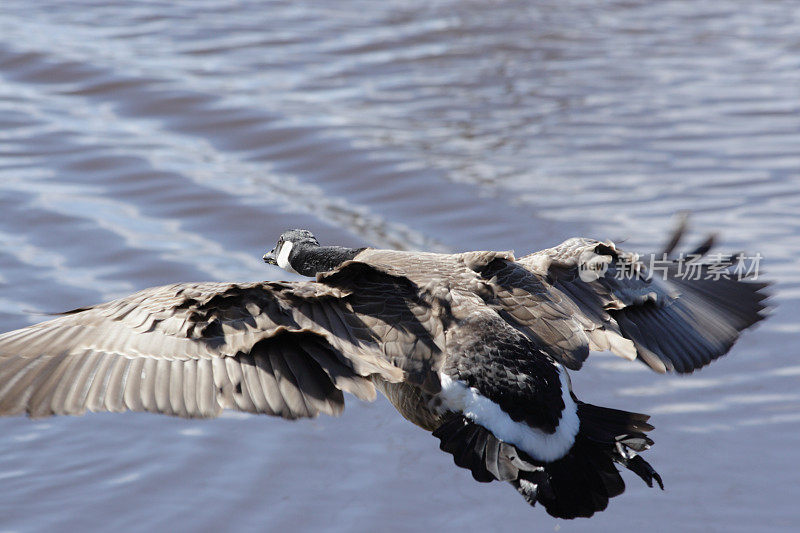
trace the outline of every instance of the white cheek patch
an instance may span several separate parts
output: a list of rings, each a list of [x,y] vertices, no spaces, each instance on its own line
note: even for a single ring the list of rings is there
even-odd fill
[[[281,244],[278,254],[277,259],[277,263],[279,267],[291,273],[298,274],[295,270],[291,265],[289,261],[290,254],[292,250],[293,246],[292,242],[287,241]]]
[[[440,394],[445,408],[458,412],[489,430],[500,440],[515,445],[537,460],[545,462],[552,462],[564,456],[572,447],[580,425],[576,405],[570,394],[569,378],[562,366],[558,365],[558,369],[563,399],[565,406],[555,432],[550,434],[521,422],[516,422],[497,404],[480,394],[477,389],[469,387],[463,381],[455,380],[443,373],[439,373],[442,390]]]

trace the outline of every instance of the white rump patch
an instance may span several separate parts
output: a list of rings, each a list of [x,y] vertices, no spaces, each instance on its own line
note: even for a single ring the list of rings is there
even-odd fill
[[[291,265],[289,261],[290,254],[293,247],[293,243],[289,241],[284,241],[281,245],[280,249],[279,249],[276,261],[279,267],[291,273],[295,274],[299,274]]]
[[[498,439],[516,446],[538,461],[551,462],[564,456],[572,446],[580,426],[576,405],[570,394],[569,377],[561,365],[556,364],[561,386],[562,396],[565,406],[555,432],[551,434],[522,422],[516,422],[497,404],[480,394],[478,390],[441,372],[439,374],[442,389],[440,394],[445,408],[452,411],[460,412],[469,419],[491,431]]]

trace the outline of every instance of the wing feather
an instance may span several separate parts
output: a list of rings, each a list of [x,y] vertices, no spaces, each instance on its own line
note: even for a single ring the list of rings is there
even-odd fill
[[[144,405],[142,397],[142,378],[146,359],[142,358],[131,359],[121,358],[119,362],[120,369],[115,368],[116,374],[111,376],[108,394],[109,399],[113,402],[112,405],[116,405],[115,398],[120,394],[114,389],[118,388],[122,389],[122,400],[120,404],[125,406],[129,409],[135,411],[144,411]],[[128,367],[125,373],[128,376],[122,382],[121,378],[123,374],[117,373],[122,371],[122,367],[125,363]]]
[[[407,370],[433,367],[430,349],[417,358],[415,332],[437,329],[430,325],[413,323],[418,316],[433,320],[432,314],[411,312],[411,285],[403,285],[397,278],[364,264],[350,263],[323,280],[306,282],[208,283],[175,284],[141,291],[125,298],[92,307],[76,309],[50,321],[0,335],[0,415],[80,414],[86,411],[148,411],[188,417],[215,417],[225,408],[292,418],[341,413],[343,406],[342,390],[371,401],[376,396],[373,375],[396,383],[406,379]],[[388,278],[393,289],[387,292],[380,280]],[[364,279],[368,280],[367,289],[353,290]],[[401,326],[395,323],[399,318],[410,322]],[[381,336],[387,331],[396,331],[394,335]]]
[[[184,370],[179,361],[171,361],[169,374],[169,399],[170,413],[182,417],[187,417],[189,413],[184,402],[183,388]]]
[[[117,358],[104,354],[99,354],[99,362],[97,366],[85,399],[85,407],[90,411],[99,411],[103,410],[103,403],[109,383],[111,374],[110,370]]]
[[[242,387],[246,387],[246,393],[241,394],[250,400],[250,408],[251,412],[257,412],[266,413],[270,412],[269,405],[263,391],[258,369],[252,354],[242,354],[239,357],[241,371],[243,376]]]
[[[146,358],[142,367],[142,372],[141,385],[139,389],[142,407],[144,411],[158,412],[158,408],[156,400],[156,382],[158,375],[158,359],[150,358]]]
[[[285,360],[284,355],[279,345],[272,345],[266,351],[281,395],[287,407],[287,411],[284,417],[292,419],[306,416],[310,416],[295,378],[288,366]]]
[[[106,392],[104,406],[106,410],[113,412],[120,412],[126,409],[136,410],[142,409],[133,409],[126,400],[127,385],[129,378],[133,375],[141,378],[141,369],[134,373],[131,368],[134,362],[142,360],[132,360],[122,357],[115,358],[115,363],[111,369],[108,388]],[[139,399],[139,392],[137,388],[136,393],[136,398]]]
[[[195,389],[197,382],[197,359],[189,359],[182,364],[184,370],[183,385],[183,394],[184,404],[186,407],[187,415],[196,417],[199,416],[199,407],[197,401],[197,394]]]
[[[87,396],[95,376],[103,359],[103,355],[93,351],[89,351],[69,392],[64,401],[64,412],[84,413],[86,409]]]
[[[273,369],[268,357],[260,354],[256,362],[260,370],[258,374],[265,397],[270,413],[277,416],[288,416],[289,409],[280,392],[276,378],[275,378]]]
[[[692,372],[728,352],[742,332],[765,317],[766,283],[737,277],[729,269],[726,275],[713,279],[711,274],[733,266],[730,258],[700,258],[691,277],[682,272],[679,260],[671,259],[658,263],[659,272],[650,272],[646,263],[636,255],[619,250],[613,243],[582,239],[571,239],[558,246],[523,257],[514,263],[496,260],[486,265],[480,274],[498,285],[498,289],[485,301],[505,311],[509,322],[536,340],[554,357],[571,369],[579,369],[590,350],[609,350],[628,359],[638,358],[656,371]],[[708,239],[695,252],[702,255],[711,249],[714,239]],[[669,242],[666,251],[671,252],[681,237],[677,233]],[[586,273],[585,267],[592,264],[602,266],[594,275]],[[518,310],[526,307],[533,320]]]

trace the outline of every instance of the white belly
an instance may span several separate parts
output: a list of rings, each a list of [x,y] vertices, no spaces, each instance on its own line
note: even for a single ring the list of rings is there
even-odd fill
[[[564,368],[557,364],[563,399],[565,407],[554,433],[548,433],[540,429],[532,427],[523,422],[516,422],[496,403],[480,394],[478,390],[441,372],[439,374],[442,389],[440,395],[445,409],[456,412],[460,412],[469,419],[491,431],[498,439],[516,446],[538,461],[551,462],[564,456],[572,446],[580,426],[576,405],[570,393],[569,379]]]

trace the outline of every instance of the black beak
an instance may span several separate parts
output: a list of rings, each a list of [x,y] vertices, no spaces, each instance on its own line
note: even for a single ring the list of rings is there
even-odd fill
[[[275,251],[273,248],[273,250],[263,256],[263,258],[264,262],[268,264],[277,265],[277,259],[275,255]]]

